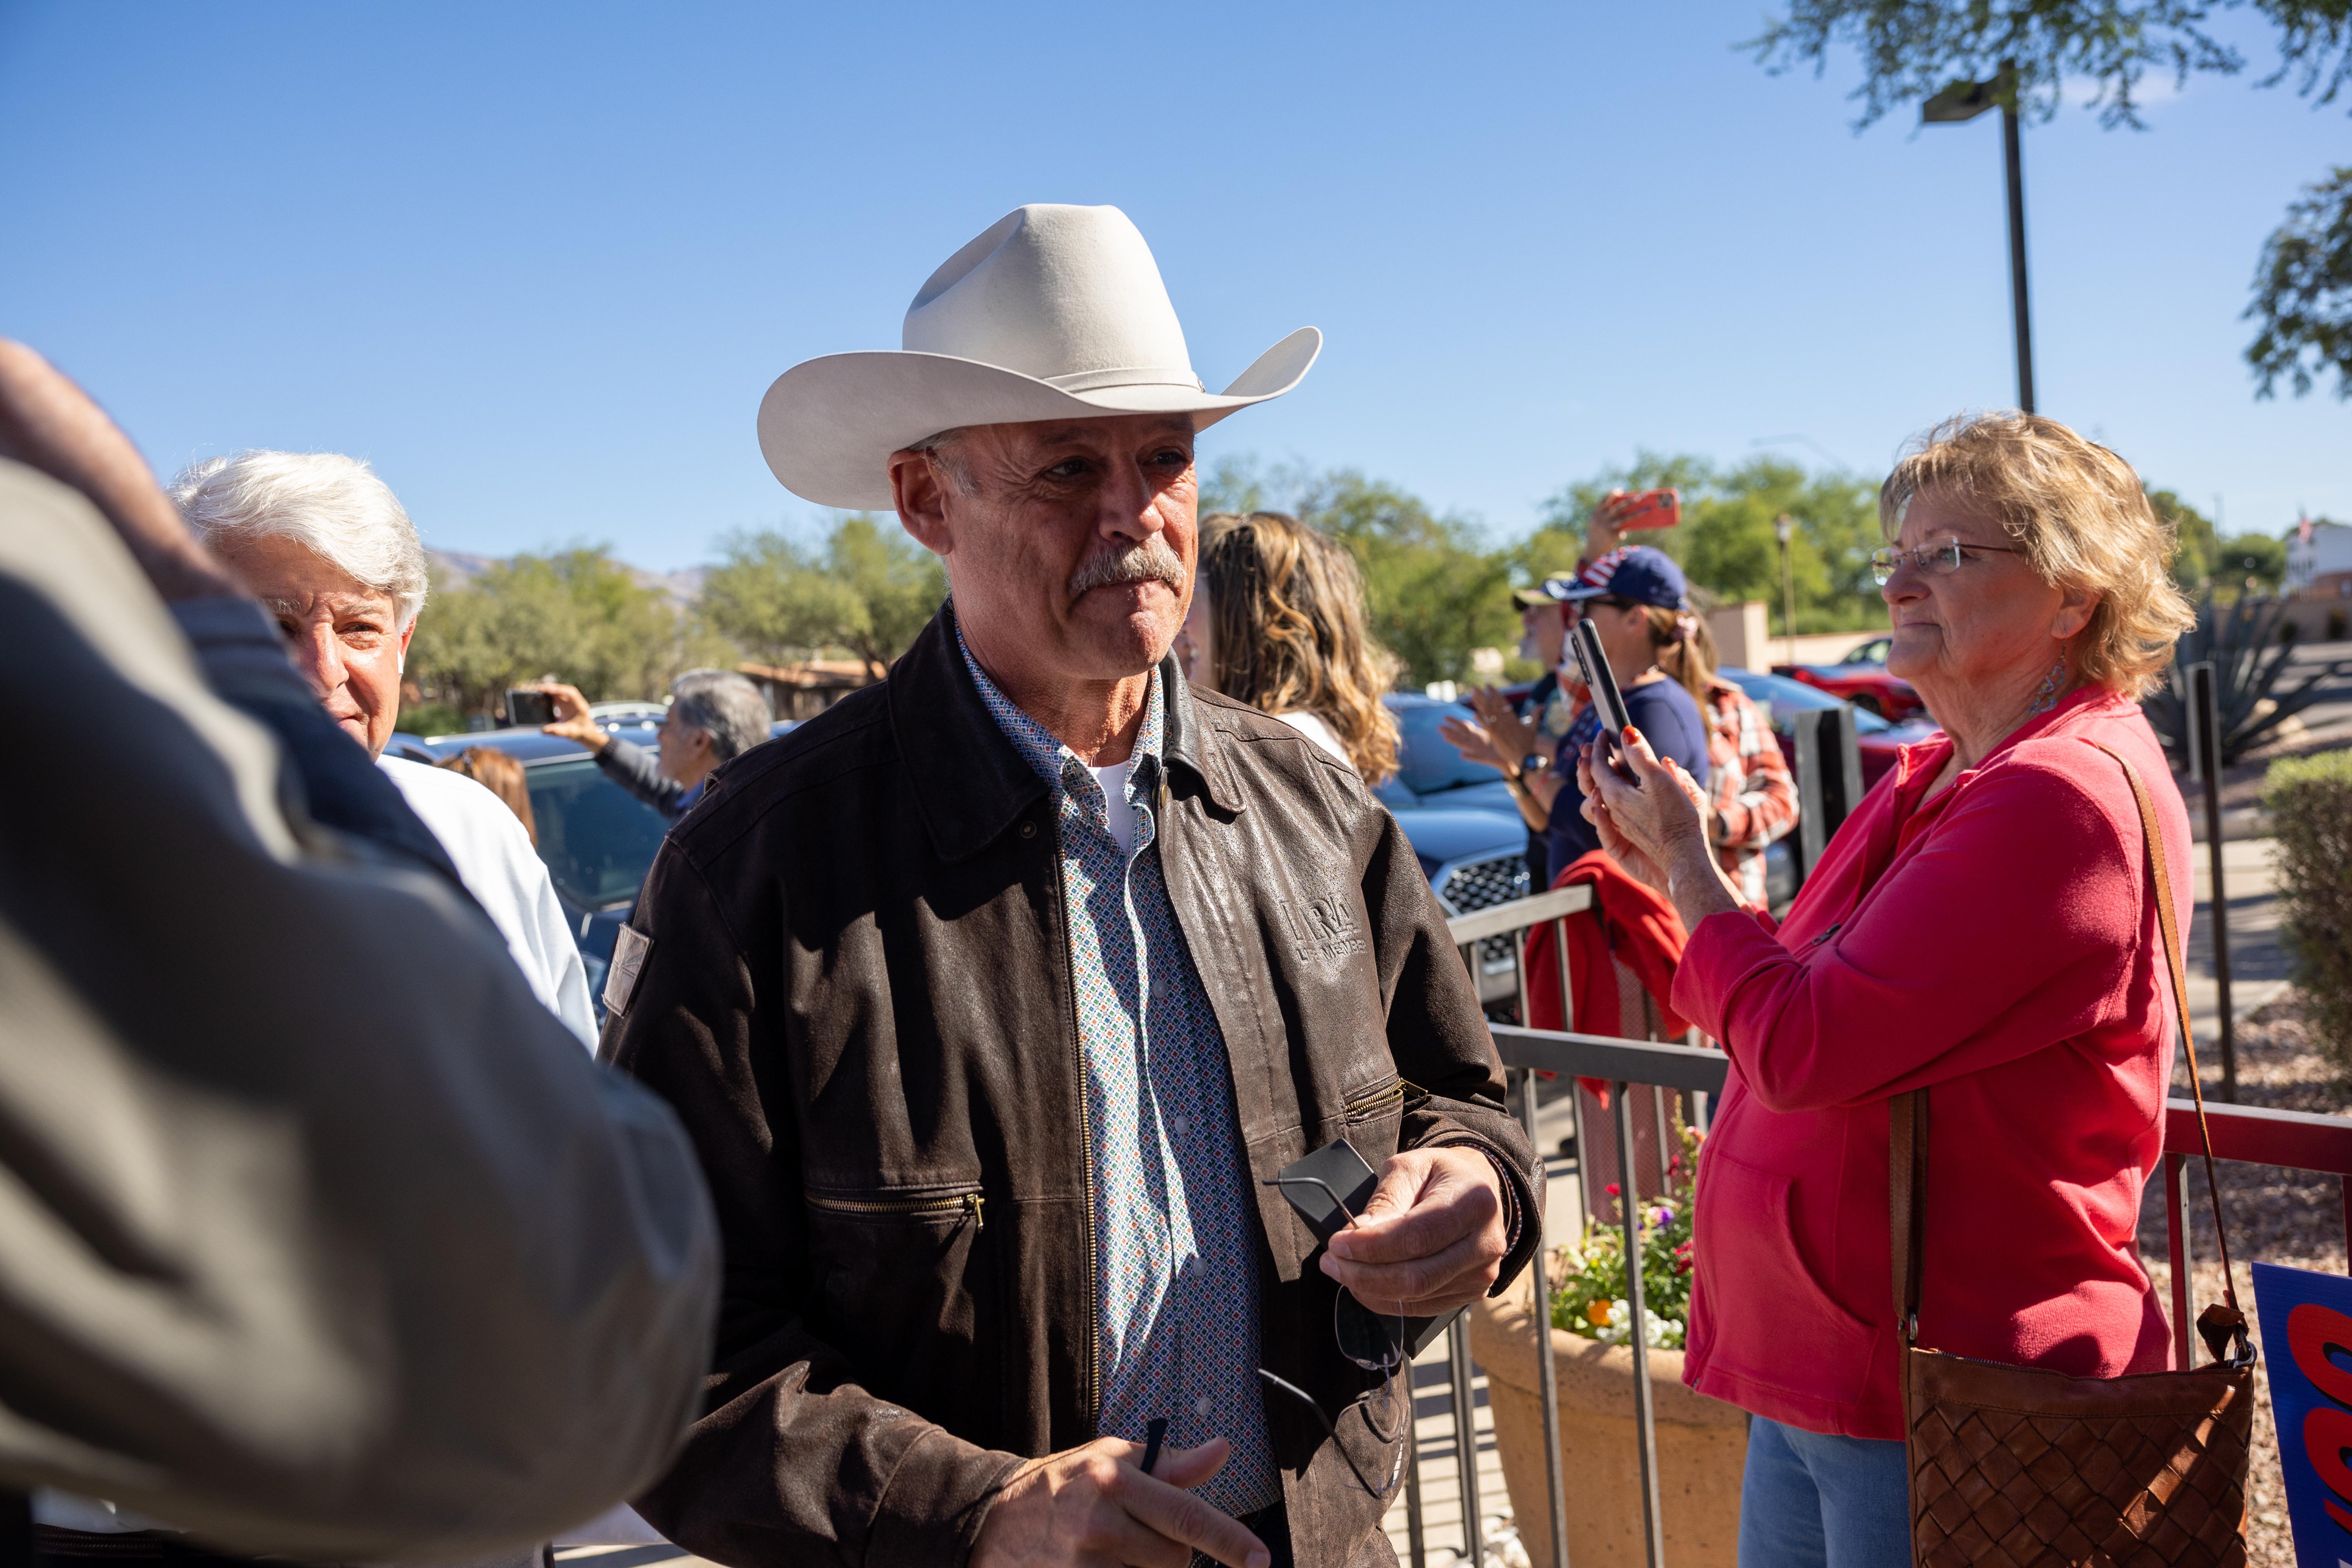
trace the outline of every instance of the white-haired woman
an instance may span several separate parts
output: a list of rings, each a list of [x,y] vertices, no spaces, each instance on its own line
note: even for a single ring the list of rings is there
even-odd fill
[[[326,710],[377,763],[446,849],[467,886],[498,926],[519,966],[544,1004],[593,1047],[595,1026],[583,963],[548,873],[519,820],[483,785],[461,774],[382,756],[397,721],[402,669],[428,586],[425,553],[409,518],[389,488],[362,461],[342,455],[252,451],[194,465],[174,480],[170,495],[197,533],[268,609],[287,638],[290,656]]]
[[[1718,869],[1696,805],[1641,742],[1630,744],[1641,787],[1580,759],[1589,814],[1612,855],[1673,898],[1691,935],[1673,987],[1675,1007],[1721,1042],[1736,1064],[1701,1163],[1686,1382],[1752,1412],[1740,1526],[1743,1566],[1911,1561],[1889,1217],[1890,1098],[1932,1091],[1918,1343],[1983,1360],[2097,1378],[2164,1369],[2172,1344],[2135,1236],[2143,1187],[2161,1150],[2173,1015],[2149,856],[2163,855],[2182,928],[2191,884],[2188,816],[2137,700],[2158,680],[2190,614],[2168,575],[2173,543],[2129,465],[2053,419],[2007,413],[1950,422],[1924,437],[1885,482],[1877,571],[1894,617],[1889,668],[1915,683],[1946,733],[1909,749],[1838,831],[1782,923],[1748,907]],[[2152,797],[2159,843],[2147,841],[2133,773]]]

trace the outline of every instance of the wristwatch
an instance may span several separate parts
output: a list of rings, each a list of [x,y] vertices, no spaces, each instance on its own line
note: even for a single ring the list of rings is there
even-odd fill
[[[1543,752],[1538,751],[1527,753],[1520,761],[1519,766],[1522,773],[1537,773],[1544,771],[1549,766],[1550,759]]]

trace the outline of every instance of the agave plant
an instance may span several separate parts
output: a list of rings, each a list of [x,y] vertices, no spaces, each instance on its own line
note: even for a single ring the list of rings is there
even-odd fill
[[[2142,700],[2143,711],[2178,764],[2187,766],[2187,669],[2209,659],[2214,666],[2221,762],[2225,767],[2273,736],[2287,720],[2319,700],[2324,680],[2352,672],[2352,660],[2336,660],[2309,672],[2298,684],[2284,692],[2274,692],[2294,649],[2276,635],[2280,608],[2275,601],[2246,595],[2220,611],[2209,596],[2199,605],[2197,625],[2179,639],[2171,681]]]

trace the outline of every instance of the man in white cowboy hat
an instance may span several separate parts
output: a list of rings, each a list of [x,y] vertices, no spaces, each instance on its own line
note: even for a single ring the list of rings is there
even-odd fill
[[[1295,386],[1320,349],[1314,329],[1292,333],[1218,395],[1202,390],[1150,249],[1116,208],[1033,205],[1011,213],[954,255],[916,295],[899,352],[828,355],[786,373],[761,408],[761,448],[786,487],[824,505],[896,509],[911,534],[947,560],[952,595],[887,680],[720,770],[658,858],[611,970],[606,1052],[671,1100],[696,1139],[721,1214],[729,1280],[706,1415],[643,1510],[671,1538],[720,1563],[1065,1563],[1392,1564],[1380,1525],[1412,1421],[1381,1314],[1434,1317],[1500,1287],[1536,1244],[1538,1194],[1479,1007],[1408,842],[1351,771],[1281,722],[1183,683],[1168,654],[1191,592],[1199,427]],[[1345,1196],[1363,1220],[1321,1245],[1270,1179],[1342,1138],[1380,1171]]]

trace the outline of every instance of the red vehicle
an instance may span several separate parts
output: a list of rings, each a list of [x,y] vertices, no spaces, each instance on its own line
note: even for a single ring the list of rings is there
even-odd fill
[[[1793,714],[1801,709],[1837,707],[1841,702],[1816,685],[1803,683],[1786,674],[1761,675],[1728,666],[1717,669],[1718,676],[1739,686],[1752,700],[1769,710],[1778,742],[1794,767]],[[1855,728],[1864,785],[1866,790],[1893,766],[1902,746],[1921,742],[1940,731],[1926,713],[1891,723],[1856,703]]]
[[[1827,665],[1786,665],[1771,667],[1773,674],[1801,681],[1886,719],[1898,721],[1925,711],[1923,701],[1909,682],[1890,674],[1885,667],[1891,638],[1881,635],[1855,647],[1839,662]]]

